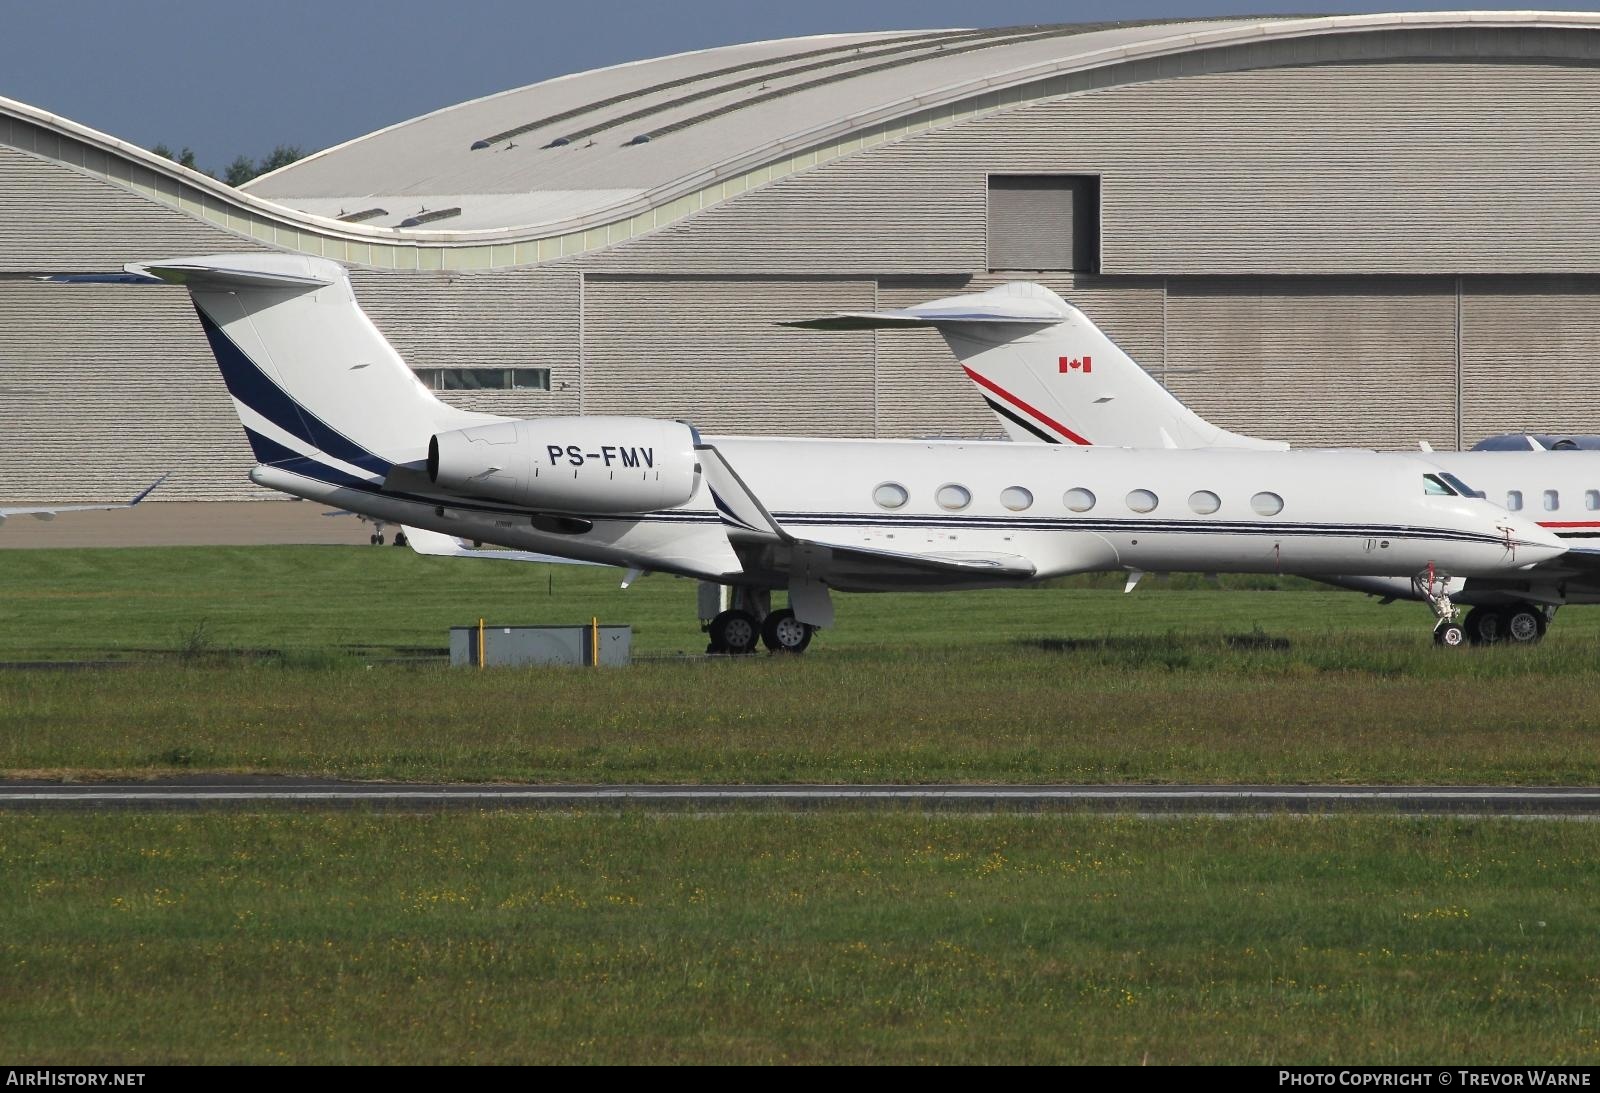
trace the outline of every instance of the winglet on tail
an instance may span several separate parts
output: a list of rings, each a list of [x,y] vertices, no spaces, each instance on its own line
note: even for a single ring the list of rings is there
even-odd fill
[[[1158,448],[1229,447],[1282,450],[1286,444],[1231,433],[1206,422],[1183,405],[1080,311],[1045,286],[1019,281],[974,294],[952,297],[891,311],[850,313],[780,324],[811,329],[853,330],[933,327],[939,331],[1013,441]]]

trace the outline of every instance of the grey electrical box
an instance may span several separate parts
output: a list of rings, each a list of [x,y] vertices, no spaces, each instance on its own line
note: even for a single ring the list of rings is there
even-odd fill
[[[482,628],[482,662],[485,667],[542,665],[599,666],[627,666],[631,660],[631,625],[515,626],[486,626]],[[476,626],[450,628],[451,665],[458,666],[479,666],[480,627]],[[595,647],[596,628],[598,632],[598,651]]]

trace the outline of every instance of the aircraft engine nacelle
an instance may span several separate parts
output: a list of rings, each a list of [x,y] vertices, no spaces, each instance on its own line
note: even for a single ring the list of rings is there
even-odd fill
[[[484,497],[536,509],[575,513],[624,513],[645,512],[682,505],[694,495],[699,474],[693,429],[678,422],[650,418],[586,416],[504,422],[436,434],[430,441],[427,469],[431,482],[453,492]]]

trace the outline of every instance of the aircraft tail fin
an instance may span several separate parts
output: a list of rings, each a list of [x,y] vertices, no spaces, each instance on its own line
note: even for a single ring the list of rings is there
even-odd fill
[[[860,330],[931,326],[939,331],[1012,440],[1021,442],[1161,448],[1228,447],[1283,450],[1287,444],[1234,434],[1206,422],[1183,405],[1078,309],[1042,285],[1017,281],[980,293],[951,297],[892,311],[851,313],[784,324],[814,329]]]
[[[342,485],[379,486],[392,466],[424,459],[433,433],[498,419],[445,406],[426,389],[356,302],[346,269],[333,261],[301,255],[263,253],[218,255],[128,264],[127,273],[187,287],[257,460]]]

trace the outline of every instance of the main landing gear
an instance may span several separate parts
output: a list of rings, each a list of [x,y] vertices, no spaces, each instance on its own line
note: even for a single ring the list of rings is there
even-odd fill
[[[773,653],[801,653],[808,647],[816,628],[799,620],[791,608],[771,609],[771,592],[764,590],[730,589],[725,604],[720,586],[702,584],[702,618],[711,610],[717,610],[705,627],[709,639],[707,654],[743,655],[755,652],[759,642]]]
[[[1547,631],[1550,619],[1546,611],[1532,604],[1521,603],[1508,606],[1478,606],[1468,612],[1464,622],[1467,637],[1474,644],[1534,644],[1541,640]]]
[[[1433,633],[1435,643],[1444,646],[1507,644],[1533,644],[1542,640],[1554,611],[1525,602],[1507,606],[1485,605],[1474,607],[1461,622],[1456,621],[1457,610],[1450,596],[1450,576],[1436,572],[1431,566],[1413,579],[1413,587],[1435,613],[1437,621]]]

